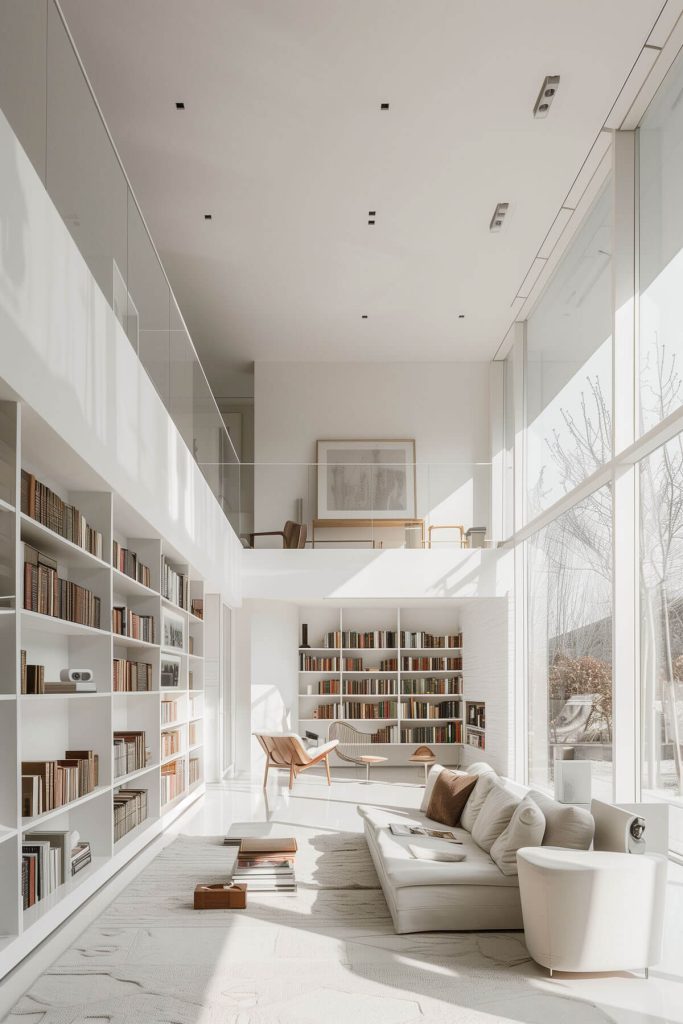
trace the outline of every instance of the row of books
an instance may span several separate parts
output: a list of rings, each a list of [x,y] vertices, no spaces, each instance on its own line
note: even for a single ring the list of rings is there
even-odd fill
[[[129,731],[114,731],[113,736],[114,764],[114,777],[119,778],[130,773],[145,768],[148,762],[149,752],[146,743],[145,732],[137,730]]]
[[[99,771],[99,757],[91,750],[67,750],[63,759],[40,761],[22,761],[22,817],[32,817],[60,807],[89,793],[98,785]]]
[[[372,743],[411,744],[436,743],[443,744],[462,743],[462,724],[459,720],[448,724],[438,726],[404,727],[397,725],[386,726],[369,735],[367,740]]]
[[[396,679],[378,679],[366,680],[350,679],[344,681],[344,691],[346,694],[369,695],[394,695],[396,691]]]
[[[124,547],[114,540],[113,545],[112,561],[113,565],[117,570],[147,587],[151,589],[151,569],[140,561],[136,553],[130,549]]]
[[[194,598],[191,600],[190,611],[195,617],[203,620],[204,603],[203,598]]]
[[[403,671],[407,670],[426,671],[462,670],[462,657],[443,657],[429,656],[425,657],[407,656],[401,658],[401,667]]]
[[[143,822],[148,817],[148,795],[147,790],[126,788],[117,791],[113,798],[113,810],[114,842],[118,841],[129,832]]]
[[[81,842],[78,833],[61,830],[56,831],[25,832],[22,844],[22,875],[21,879],[23,910],[27,909],[50,894],[85,867],[91,862],[91,850],[89,841]]]
[[[459,716],[460,712],[460,701],[442,701],[438,702],[422,701],[412,698],[401,704],[402,713],[402,717],[407,718],[421,719],[426,718],[455,718]]]
[[[462,633],[444,635],[434,634],[424,631],[400,631],[400,646],[407,649],[412,648],[423,649],[434,648],[462,648]]]
[[[318,683],[318,695],[334,695],[340,693],[340,681],[337,679],[329,679],[327,680],[320,680]]]
[[[194,722],[190,722],[189,727],[189,743],[191,746],[197,744],[200,740],[200,722],[196,721]]]
[[[21,476],[21,511],[44,526],[86,551],[101,559],[103,555],[103,542],[102,533],[89,526],[85,518],[75,506],[66,503],[52,490],[36,479],[34,475],[22,469]]]
[[[441,694],[458,695],[462,693],[462,684],[460,678],[456,677],[451,679],[445,678],[431,678],[427,677],[411,679],[404,677],[401,680],[401,690],[403,694],[434,694],[436,695]]]
[[[322,639],[322,647],[331,649],[352,648],[364,648],[375,649],[403,647],[408,649],[433,648],[462,648],[462,633],[441,635],[423,631],[414,631],[381,629],[368,631],[337,630],[324,633]]]
[[[39,694],[44,693],[45,670],[43,665],[32,665],[27,664],[27,651],[22,649],[20,659],[21,683],[21,694]]]
[[[179,796],[185,789],[185,768],[183,759],[180,759],[161,766],[161,782],[160,789],[162,806]]]
[[[467,730],[467,744],[478,749],[483,750],[485,749],[485,734],[481,732],[474,732]]]
[[[466,721],[467,725],[474,726],[481,728],[485,728],[485,703],[470,703],[468,702],[466,706]]]
[[[112,678],[114,692],[143,692],[150,691],[152,687],[152,664],[145,662],[139,662],[131,660],[114,658]]]
[[[372,649],[395,648],[397,644],[397,631],[383,629],[382,630],[366,631],[362,632],[349,630],[341,631],[334,631],[324,634],[322,646],[326,648],[367,648]]]
[[[195,756],[189,759],[189,785],[192,785],[200,781],[201,777],[201,763],[200,758]]]
[[[245,837],[241,841],[232,875],[232,882],[238,884],[246,884],[248,892],[259,891],[296,891],[296,882],[294,870],[295,857],[297,850],[296,838],[291,837]]]
[[[185,609],[189,609],[189,576],[180,573],[171,566],[168,561],[164,558],[162,563],[161,582],[161,592],[162,596],[179,606]]]
[[[376,719],[397,718],[399,714],[399,705],[398,701],[392,700],[386,700],[369,703],[363,703],[355,701],[345,702],[340,705],[341,717],[349,719]]]
[[[173,730],[167,731],[161,733],[161,756],[164,758],[181,752],[181,735],[179,730]]]
[[[169,724],[175,722],[179,716],[179,700],[162,700],[161,705],[161,724]]]
[[[153,643],[156,643],[156,634],[155,619],[153,615],[141,615],[133,611],[126,606],[115,606],[112,610],[112,631],[116,634]]]
[[[100,599],[86,588],[58,576],[57,561],[25,543],[24,548],[24,609],[96,628],[100,628]]]
[[[364,671],[363,658],[358,658],[346,657],[342,658],[336,657],[319,657],[300,653],[300,671],[333,671],[337,670],[356,671]]]

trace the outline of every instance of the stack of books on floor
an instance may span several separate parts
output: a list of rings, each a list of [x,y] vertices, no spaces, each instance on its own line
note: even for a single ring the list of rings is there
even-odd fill
[[[295,892],[297,887],[294,871],[294,860],[297,849],[296,839],[292,837],[244,837],[241,841],[235,867],[233,873],[233,883],[247,884],[247,892],[264,891]]]

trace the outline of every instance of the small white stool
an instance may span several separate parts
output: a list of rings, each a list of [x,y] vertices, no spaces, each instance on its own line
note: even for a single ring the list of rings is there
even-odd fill
[[[526,944],[531,957],[552,974],[554,970],[570,972],[605,972],[627,970],[647,970],[661,959],[662,939],[667,870],[667,859],[660,856],[562,849],[550,847],[527,847],[517,852],[520,893]]]

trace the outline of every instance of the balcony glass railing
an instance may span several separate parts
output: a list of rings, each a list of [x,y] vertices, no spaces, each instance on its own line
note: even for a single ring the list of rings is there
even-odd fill
[[[0,7],[0,106],[28,155],[161,398],[234,528],[238,530],[240,505],[238,459],[153,242],[55,0],[6,0]],[[221,464],[220,474],[209,467]]]
[[[252,534],[275,531],[275,535],[255,537],[254,547],[283,547],[283,538],[277,535],[287,521],[306,526],[306,548],[431,548],[492,547],[495,542],[491,530],[491,465],[487,463],[400,463],[379,465],[367,462],[326,464],[308,463],[241,463],[238,468],[227,464],[202,465],[203,473],[214,480],[214,487],[226,495],[240,494],[242,502],[238,530],[248,544]],[[238,472],[241,478],[238,486],[235,476]]]

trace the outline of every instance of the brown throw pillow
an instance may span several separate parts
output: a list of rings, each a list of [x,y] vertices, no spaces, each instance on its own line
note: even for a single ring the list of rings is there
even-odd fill
[[[461,815],[478,779],[478,776],[465,775],[456,775],[446,770],[441,772],[436,781],[426,813],[428,818],[445,825],[459,826]]]

